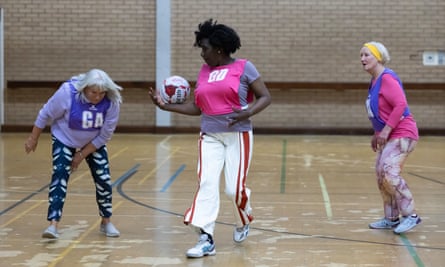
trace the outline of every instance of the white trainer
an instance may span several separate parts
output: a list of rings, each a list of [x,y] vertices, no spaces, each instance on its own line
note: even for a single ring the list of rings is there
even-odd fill
[[[249,224],[247,224],[242,227],[236,227],[233,234],[233,240],[238,243],[240,243],[244,241],[247,237],[250,229]]]
[[[416,226],[421,223],[422,220],[421,220],[420,216],[414,214],[403,218],[402,222],[395,228],[393,232],[396,234],[400,234],[406,232],[410,230]]]
[[[56,227],[54,225],[50,225],[47,229],[46,228],[42,235],[42,238],[55,239],[59,238],[59,234]]]
[[[189,249],[186,253],[186,256],[190,258],[199,258],[205,256],[212,256],[216,254],[215,245],[211,243],[207,235],[208,234],[201,234],[198,242],[194,247]]]
[[[382,219],[375,222],[373,222],[369,224],[369,228],[374,229],[391,229],[397,226],[400,222],[399,220],[395,221],[392,221],[386,218],[382,218]]]
[[[100,232],[104,234],[108,237],[119,237],[120,235],[120,233],[110,221],[109,223],[105,224],[101,224],[100,227]]]

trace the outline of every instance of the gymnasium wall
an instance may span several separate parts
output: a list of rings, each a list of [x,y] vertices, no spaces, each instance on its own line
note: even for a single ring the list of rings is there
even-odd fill
[[[369,75],[361,69],[359,50],[364,42],[374,40],[384,42],[392,57],[389,67],[397,71],[405,84],[408,100],[422,132],[445,133],[445,66],[422,66],[422,52],[428,50],[445,50],[445,2],[441,0],[405,0],[383,1],[306,0],[258,1],[171,0],[172,10],[172,72],[194,81],[202,61],[199,49],[193,47],[194,33],[199,23],[211,17],[236,29],[241,37],[242,47],[234,56],[248,58],[255,64],[272,92],[273,103],[267,110],[253,118],[258,131],[270,133],[325,132],[335,133],[368,132],[370,127],[364,108]],[[155,0],[130,0],[126,1],[108,0],[2,0],[0,6],[4,8],[5,68],[5,122],[1,131],[29,130],[39,109],[62,81],[94,67],[105,69],[114,80],[124,85],[124,101],[118,130],[132,132],[159,132],[163,130],[155,127],[155,108],[149,101],[146,88],[155,83],[155,23]],[[199,118],[173,114],[172,120],[175,131],[195,130],[199,125]]]

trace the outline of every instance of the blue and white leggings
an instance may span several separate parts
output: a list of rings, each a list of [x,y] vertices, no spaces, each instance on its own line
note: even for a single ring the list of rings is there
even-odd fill
[[[68,147],[52,136],[52,146],[53,168],[51,183],[49,187],[49,200],[48,215],[47,217],[48,221],[60,221],[66,196],[68,182],[71,172],[71,163],[76,152],[75,148]],[[105,145],[104,145],[86,157],[86,161],[89,167],[95,183],[96,191],[96,200],[98,207],[100,217],[110,218],[112,214],[112,194],[111,177],[110,173],[107,149]]]

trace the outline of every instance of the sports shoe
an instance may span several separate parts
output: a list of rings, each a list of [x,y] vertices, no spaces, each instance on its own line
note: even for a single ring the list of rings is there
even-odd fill
[[[240,243],[244,241],[247,237],[250,229],[249,224],[243,225],[245,226],[235,228],[233,235],[233,240],[238,243]]]
[[[108,237],[119,237],[120,233],[110,221],[109,223],[105,224],[101,224],[100,227],[100,232],[104,234]]]
[[[42,238],[55,239],[57,239],[59,236],[59,234],[56,227],[53,225],[51,225],[47,228],[46,228],[42,235]]]
[[[399,225],[400,221],[401,220],[392,221],[386,218],[383,218],[380,220],[369,224],[369,228],[374,229],[391,229]]]
[[[212,243],[210,241],[207,234],[201,234],[198,242],[195,246],[195,247],[189,249],[186,253],[187,257],[192,258],[197,258],[205,256],[212,256],[216,254],[215,245]]]
[[[421,222],[421,218],[415,214],[408,216],[403,218],[402,222],[395,228],[393,232],[396,234],[400,234],[408,231],[413,228]]]

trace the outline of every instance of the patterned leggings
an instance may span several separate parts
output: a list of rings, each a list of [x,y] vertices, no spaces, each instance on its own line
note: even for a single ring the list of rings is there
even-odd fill
[[[66,196],[68,182],[71,172],[71,163],[76,149],[64,145],[53,136],[52,137],[52,146],[53,168],[51,183],[49,187],[49,200],[48,215],[47,217],[48,221],[60,221]],[[107,218],[112,216],[112,192],[111,179],[109,167],[108,156],[106,146],[102,146],[93,153],[86,157],[86,161],[89,167],[95,183],[96,191],[96,200],[99,210],[99,216]]]
[[[402,216],[408,216],[414,212],[414,202],[412,194],[401,174],[404,162],[409,154],[413,151],[417,143],[417,141],[407,138],[390,139],[381,152],[378,152],[376,162],[376,171],[378,187],[383,198],[384,212],[386,218],[391,219],[397,219],[401,213]]]

